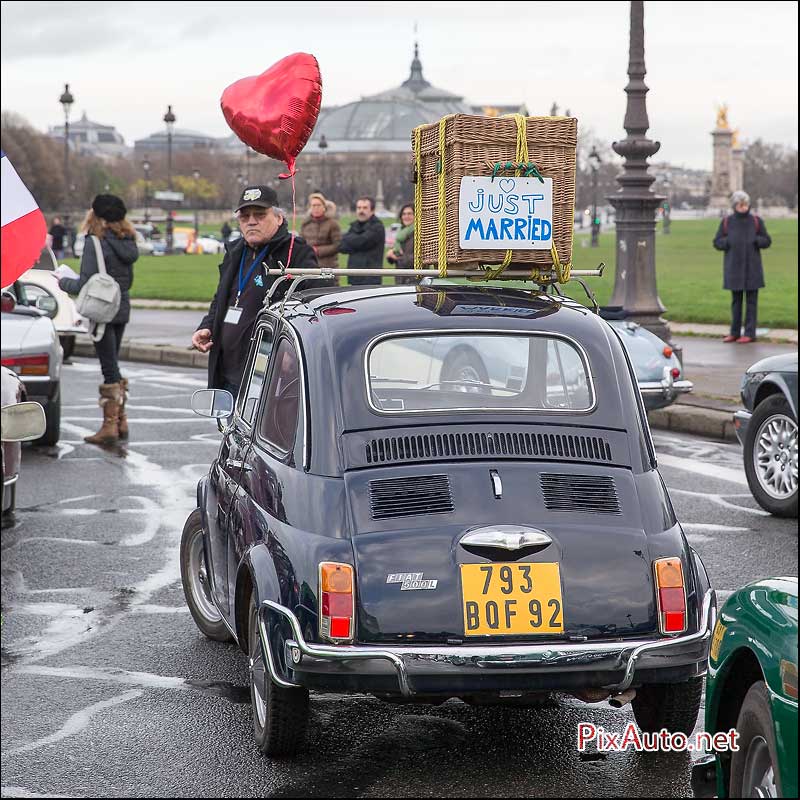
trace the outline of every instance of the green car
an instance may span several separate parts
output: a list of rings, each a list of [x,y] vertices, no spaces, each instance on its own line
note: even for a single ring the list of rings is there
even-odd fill
[[[750,584],[731,594],[720,612],[711,643],[706,690],[705,730],[712,734],[736,729],[738,733],[738,751],[719,751],[695,763],[691,780],[697,797],[797,797],[798,735],[798,578],[771,578]]]

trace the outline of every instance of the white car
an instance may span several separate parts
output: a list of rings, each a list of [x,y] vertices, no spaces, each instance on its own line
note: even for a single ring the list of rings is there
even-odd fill
[[[52,250],[47,246],[42,252],[39,259],[34,266],[18,278],[18,282],[24,285],[26,298],[29,304],[33,305],[52,319],[62,347],[64,359],[68,359],[73,351],[77,335],[89,333],[89,321],[78,313],[73,299],[58,286],[58,280],[54,273],[58,263]]]
[[[53,322],[41,308],[41,303],[30,302],[23,284],[18,281],[2,290],[2,313],[0,319],[2,365],[17,374],[24,386],[26,399],[40,403],[45,410],[46,424],[45,432],[36,442],[41,445],[53,446],[58,443],[60,435],[61,404],[60,385],[63,356],[62,349]]]

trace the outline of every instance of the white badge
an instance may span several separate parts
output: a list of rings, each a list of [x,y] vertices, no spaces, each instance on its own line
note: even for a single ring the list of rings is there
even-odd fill
[[[233,324],[238,324],[240,320],[242,313],[243,309],[238,307],[229,307],[223,322]]]

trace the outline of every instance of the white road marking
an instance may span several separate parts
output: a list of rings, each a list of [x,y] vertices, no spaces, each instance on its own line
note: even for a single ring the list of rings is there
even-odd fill
[[[748,493],[719,495],[676,488],[669,488],[670,493],[676,493],[688,495],[708,500],[726,508],[759,516],[771,516],[768,512],[759,508],[753,508],[732,503],[725,499],[725,497],[740,497],[752,499],[752,495]]]
[[[702,475],[741,485],[748,486],[744,472],[715,464],[661,453],[658,457],[659,466],[666,466],[684,471]]]
[[[133,613],[139,613],[156,615],[161,614],[176,614],[189,613],[189,609],[188,606],[180,606],[176,607],[166,606],[151,605],[141,605],[137,606],[132,609]]]
[[[132,411],[152,411],[164,413],[173,413],[197,416],[191,408],[179,408],[151,405],[141,405],[128,402],[126,406],[129,414]],[[62,405],[62,410],[88,410],[97,411],[98,407],[97,403],[92,404]]]
[[[62,800],[62,798],[82,798],[83,796],[74,794],[66,795],[54,794],[50,793],[46,794],[39,794],[31,791],[23,787],[7,785],[3,785],[0,789],[0,797],[27,798],[53,798],[57,800]]]
[[[132,424],[167,424],[172,425],[178,423],[196,423],[197,421],[194,417],[185,419],[181,418],[136,418],[128,416],[128,421]],[[90,417],[64,416],[62,420],[77,422],[101,423],[100,417]]]
[[[119,545],[126,547],[137,546],[151,541],[159,529],[160,523],[160,508],[154,501],[147,497],[141,496],[128,496],[130,499],[138,501],[141,505],[141,509],[138,513],[144,512],[144,517],[145,521],[144,530],[137,534],[132,534],[120,540]],[[125,511],[137,513],[137,510],[125,509]]]
[[[89,546],[97,546],[100,542],[93,540],[73,539],[66,537],[35,536],[23,538],[11,545],[8,549],[19,547],[24,544],[28,544],[32,542],[42,541]],[[59,514],[67,513],[65,510],[58,512],[51,512]]]
[[[19,673],[57,678],[72,678],[82,680],[97,680],[144,688],[190,689],[184,678],[165,676],[149,673],[110,668],[97,668],[76,666],[66,667],[54,667],[35,665],[22,665],[15,668],[15,673]]]
[[[719,524],[705,523],[680,523],[685,531],[700,532],[704,531],[717,532],[744,532],[750,530],[750,528],[744,527],[738,527]]]
[[[72,715],[59,730],[50,735],[21,746],[5,751],[4,756],[11,756],[29,752],[55,743],[78,734],[87,728],[93,716],[109,708],[139,697],[144,693],[140,690],[130,690],[112,698],[90,705]]]
[[[164,446],[162,445],[174,446],[188,444],[212,444],[216,447],[219,447],[219,438],[215,441],[211,440],[205,440],[199,437],[194,436],[188,439],[178,440],[135,441],[135,447],[154,446]],[[89,458],[79,458],[67,459],[71,462],[76,461],[92,461],[105,460],[101,457],[93,457]],[[66,440],[71,443],[83,445],[87,443],[82,440]]]

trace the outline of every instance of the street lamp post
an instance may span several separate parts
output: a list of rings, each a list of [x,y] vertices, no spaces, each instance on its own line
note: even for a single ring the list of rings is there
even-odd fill
[[[198,212],[199,198],[198,183],[200,178],[200,174],[199,170],[195,169],[193,171],[194,187],[194,227],[195,239],[199,238],[199,210]]]
[[[616,222],[616,260],[615,281],[610,304],[623,307],[628,317],[669,343],[671,336],[669,326],[661,316],[665,309],[658,296],[656,281],[655,256],[655,213],[663,199],[652,191],[651,186],[655,178],[649,171],[647,159],[660,150],[660,143],[649,139],[647,133],[649,126],[646,104],[644,41],[644,10],[642,0],[632,0],[630,7],[630,38],[626,112],[623,125],[627,134],[626,139],[612,143],[613,150],[624,158],[623,170],[617,179],[620,189],[608,198],[615,210]]]
[[[323,192],[328,190],[326,163],[326,151],[329,145],[324,134],[322,134],[319,141],[319,148],[322,154],[321,174],[322,176]]]
[[[144,203],[145,207],[144,216],[145,225],[149,223],[149,203],[150,189],[149,176],[151,165],[148,158],[146,154],[142,162],[142,166],[144,173]]]
[[[597,152],[593,145],[588,158],[592,172],[592,213],[591,222],[591,247],[599,247],[600,220],[598,214],[597,195],[598,173],[599,167],[601,160],[600,156]]]
[[[168,108],[163,118],[167,131],[167,164],[168,190],[172,192],[172,137],[176,118],[172,110],[172,106],[168,104]],[[173,222],[171,209],[168,205],[166,225],[166,253],[171,255],[173,247]]]
[[[65,84],[64,91],[59,99],[63,109],[65,118],[64,131],[64,168],[65,190],[65,203],[64,226],[69,232],[69,210],[71,202],[70,190],[71,186],[69,172],[69,119],[70,111],[74,98],[69,89],[69,84]]]
[[[668,172],[663,179],[663,188],[666,196],[663,203],[663,217],[662,232],[666,235],[670,234],[671,220],[671,208],[669,192],[671,184],[670,175]]]

